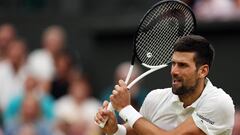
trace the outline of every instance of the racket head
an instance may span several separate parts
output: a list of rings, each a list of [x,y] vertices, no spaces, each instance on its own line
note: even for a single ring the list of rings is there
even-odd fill
[[[165,0],[159,2],[152,7],[144,16],[141,21],[136,32],[134,40],[134,54],[140,62],[147,67],[154,67],[170,63],[174,45],[177,39],[181,38],[180,37],[188,35],[194,32],[196,28],[196,20],[194,14],[189,6],[182,2],[177,0]]]

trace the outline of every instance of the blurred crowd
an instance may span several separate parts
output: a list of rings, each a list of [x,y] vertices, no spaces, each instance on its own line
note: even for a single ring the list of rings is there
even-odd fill
[[[64,29],[60,26],[50,26],[44,30],[41,39],[41,43],[42,47],[34,50],[30,52],[28,48],[29,46],[26,40],[17,35],[17,29],[11,24],[8,23],[0,25],[0,114],[1,118],[0,135],[11,135],[97,135],[101,134],[99,128],[94,124],[93,119],[96,112],[100,105],[100,102],[95,98],[91,96],[92,88],[89,77],[85,74],[76,66],[73,58],[69,52],[65,49],[66,33]]]
[[[21,38],[21,35],[18,35],[17,29],[11,23],[6,23],[4,24],[0,24],[0,135],[101,135],[102,133],[99,128],[94,122],[94,117],[103,100],[108,100],[113,88],[114,81],[126,78],[130,62],[124,62],[117,66],[113,79],[112,85],[101,91],[100,99],[98,99],[92,95],[93,90],[90,76],[89,76],[81,70],[71,53],[66,48],[67,35],[63,27],[56,25],[49,26],[42,32],[41,41],[41,47],[29,51],[29,46],[26,39]],[[132,88],[131,93],[133,98],[132,102],[136,108],[140,108],[147,91],[140,86],[140,82]],[[140,68],[137,65],[130,79],[131,81],[138,76],[141,72]]]
[[[67,15],[73,15],[73,14],[78,16],[82,14],[88,16],[87,12],[91,12],[94,14],[99,15],[103,11],[107,12],[111,11],[110,14],[115,15],[114,13],[121,13],[122,10],[129,12],[124,12],[128,14],[133,12],[145,11],[150,8],[149,6],[162,0],[130,0],[132,1],[126,0],[107,0],[103,1],[87,0],[50,0],[52,1],[44,0],[21,0],[17,1],[13,0],[0,0],[0,8],[7,11],[11,11],[13,9],[17,11],[23,8],[23,12],[27,11],[31,13],[42,12],[46,11],[50,13],[54,12],[59,14],[64,13],[70,13]],[[240,0],[180,0],[185,2],[191,6],[195,14],[197,19],[201,21],[219,21],[240,20]]]
[[[205,21],[209,22],[214,21],[239,21],[240,19],[240,0],[181,0],[187,3],[193,10],[194,13],[199,21]]]

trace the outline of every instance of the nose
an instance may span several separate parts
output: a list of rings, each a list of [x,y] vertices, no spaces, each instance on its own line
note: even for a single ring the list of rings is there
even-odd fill
[[[177,64],[175,64],[171,66],[171,75],[173,75],[174,76],[179,74],[179,70],[178,69]]]

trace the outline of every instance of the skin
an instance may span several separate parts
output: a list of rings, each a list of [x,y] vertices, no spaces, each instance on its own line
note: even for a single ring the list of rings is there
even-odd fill
[[[184,103],[184,108],[190,105],[200,97],[205,85],[205,79],[208,74],[209,70],[209,65],[203,65],[197,68],[194,59],[196,54],[192,52],[174,52],[172,59],[172,64],[171,71],[172,81],[173,93],[178,95],[180,100]],[[191,116],[188,118],[176,128],[169,131],[165,131],[165,130],[158,127],[144,118],[143,117],[137,120],[133,126],[133,128],[126,126],[127,130],[127,135],[169,135],[184,135],[188,134],[199,135],[206,135],[203,131],[196,126]],[[130,104],[130,94],[126,84],[125,84],[123,80],[119,80],[118,84],[116,85],[114,90],[112,91],[112,95],[110,96],[110,100],[115,110],[119,111]],[[100,108],[98,113],[96,114],[95,121],[97,123],[103,122],[107,117],[109,118],[105,126],[102,130],[106,133],[110,135],[115,133],[118,129],[116,119],[114,116],[114,114],[106,109],[108,103],[104,101],[103,107]],[[180,91],[183,89],[188,89],[183,92]]]

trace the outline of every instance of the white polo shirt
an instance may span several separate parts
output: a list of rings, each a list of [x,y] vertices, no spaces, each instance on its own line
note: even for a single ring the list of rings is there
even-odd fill
[[[152,122],[159,127],[166,130],[170,130],[175,128],[186,119],[190,116],[192,117],[197,127],[198,127],[204,132],[208,135],[231,135],[232,130],[234,122],[234,114],[235,112],[233,102],[230,96],[223,91],[223,90],[212,85],[212,84],[207,78],[207,83],[201,96],[191,105],[185,108],[183,107],[183,103],[180,101],[178,96],[173,94],[171,88],[159,89],[151,91],[147,96],[139,112],[147,119]]]

